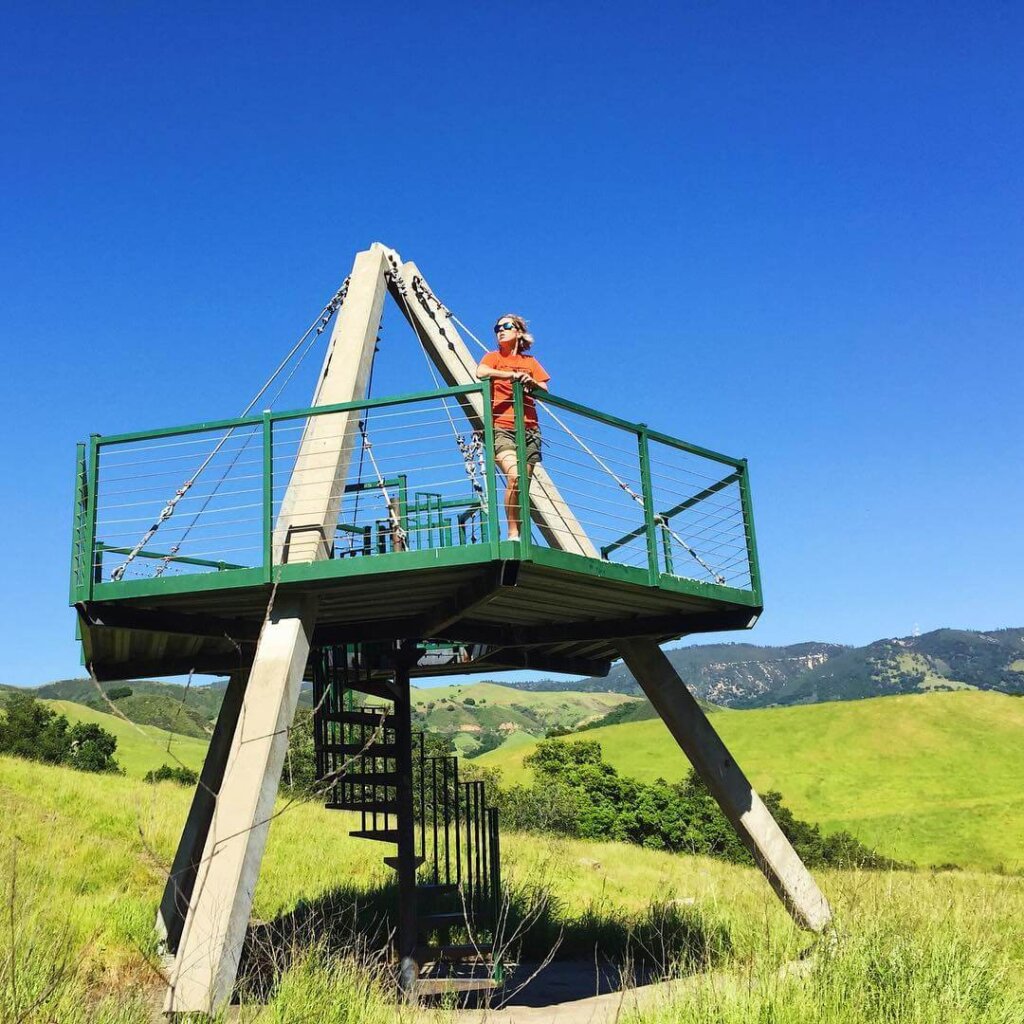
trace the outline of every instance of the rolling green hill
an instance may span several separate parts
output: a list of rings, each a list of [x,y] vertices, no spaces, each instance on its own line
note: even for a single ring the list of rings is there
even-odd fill
[[[569,690],[531,694],[495,682],[413,689],[415,727],[451,737],[462,754],[471,755],[479,749],[495,746],[508,735],[518,732],[540,737],[553,728],[572,728],[601,718],[612,709],[638,703],[636,698],[622,694],[602,692],[587,693]],[[225,682],[190,686],[144,680],[102,684],[105,694],[127,686],[133,693],[115,700],[117,710],[132,722],[204,740],[210,733],[225,692]],[[91,679],[64,679],[32,690],[38,698],[75,703],[102,713],[111,710]],[[307,684],[300,695],[300,704],[312,707],[312,690]]]
[[[1024,870],[1024,699],[993,693],[963,691],[750,711],[723,710],[714,717],[716,727],[758,790],[778,789],[797,816],[820,823],[826,831],[846,828],[864,842],[890,856],[923,864],[953,863],[987,868],[1003,865],[1014,870]],[[600,741],[605,758],[624,774],[646,780],[680,778],[690,767],[661,722],[653,719],[587,731],[579,738]],[[527,780],[529,772],[522,763],[535,744],[518,742],[481,755],[478,764],[501,767],[505,783]]]
[[[176,765],[179,761],[192,769],[200,770],[208,746],[205,740],[173,734],[153,726],[126,722],[117,716],[70,701],[48,699],[47,704],[72,722],[82,722],[98,724],[117,738],[116,760],[128,775],[141,778],[149,771],[158,768],[163,764]]]
[[[130,680],[121,682],[102,683],[103,692],[108,692],[124,686],[131,687],[133,698],[141,696],[164,698],[164,707],[172,704],[176,707],[183,704],[194,720],[211,724],[215,719],[226,691],[226,682],[222,681],[186,686],[181,684],[147,680]],[[97,684],[89,678],[75,678],[52,682],[33,689],[36,696],[42,699],[61,700],[90,705],[104,700],[97,691]]]
[[[452,737],[461,753],[471,755],[480,748],[481,741],[492,737],[495,744],[505,737],[521,733],[540,738],[552,728],[575,728],[581,724],[601,718],[612,709],[637,704],[638,699],[623,694],[568,691],[529,693],[495,683],[483,682],[475,684],[413,689],[414,724],[418,728]]]

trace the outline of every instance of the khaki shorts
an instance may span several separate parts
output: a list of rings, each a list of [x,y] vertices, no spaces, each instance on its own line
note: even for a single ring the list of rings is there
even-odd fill
[[[539,429],[528,427],[525,431],[525,443],[527,466],[534,466],[541,461],[541,437]],[[495,428],[494,433],[496,455],[506,451],[516,452],[516,442],[515,431],[501,428]]]

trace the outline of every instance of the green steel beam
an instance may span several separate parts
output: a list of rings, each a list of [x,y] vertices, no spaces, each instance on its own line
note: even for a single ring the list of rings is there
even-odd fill
[[[217,569],[223,571],[248,567],[239,564],[181,555],[176,555],[144,549],[137,552],[135,557],[154,560],[167,560],[172,562]],[[101,542],[97,542],[95,549],[97,553],[107,552],[125,555],[130,554],[133,549],[126,547],[111,546]]]
[[[89,441],[88,465],[86,486],[87,490],[87,518],[88,528],[83,559],[85,574],[83,582],[88,598],[92,597],[96,585],[95,574],[95,553],[96,529],[98,510],[97,491],[99,467],[99,454],[98,435],[93,434]]]
[[[657,514],[656,518],[668,519],[693,506],[741,479],[742,470],[726,477],[693,496],[665,511]],[[644,535],[647,529],[646,525],[630,532],[602,547],[601,552],[605,555]]]
[[[85,444],[80,442],[76,446],[75,472],[73,490],[73,499],[71,571],[69,594],[69,603],[73,604],[78,600],[81,587],[81,569],[83,524],[82,520],[85,512],[86,482],[86,451]]]
[[[392,405],[402,405],[414,402],[455,396],[482,391],[481,384],[472,384],[425,392],[340,403],[269,413],[272,422],[278,422],[361,409],[369,409]],[[201,422],[186,425],[109,435],[96,435],[99,444],[106,446],[146,440],[166,438],[191,433],[217,432],[242,428],[250,426],[256,428],[261,426],[263,419],[262,415]]]
[[[262,561],[263,579],[265,583],[271,583],[273,576],[273,425],[269,411],[264,411],[262,418],[262,450],[263,468],[261,521],[262,535]]]
[[[763,597],[751,496],[747,460],[743,459],[740,475],[741,498],[747,539],[747,553],[752,592],[759,606],[763,606]]]
[[[488,533],[491,557],[495,559],[499,558],[500,526],[497,487],[497,476],[495,452],[493,401],[493,382],[490,377],[483,381],[484,386],[483,409],[485,460],[485,468],[487,499]]]
[[[637,433],[643,502],[643,508],[645,520],[646,545],[648,561],[649,581],[652,586],[656,585],[660,574],[660,563],[657,550],[656,523],[653,509],[654,501],[650,464],[647,428],[642,426]],[[602,548],[601,553],[606,556],[607,548]]]
[[[692,444],[656,430],[648,430],[649,440],[701,457],[726,465],[730,465],[739,469],[743,460],[735,458],[713,450]]]
[[[524,388],[521,382],[513,381],[513,401],[515,421],[515,434],[518,487],[518,498],[520,522],[520,544],[523,559],[529,559],[532,545],[532,522],[529,499],[529,483],[525,435]]]

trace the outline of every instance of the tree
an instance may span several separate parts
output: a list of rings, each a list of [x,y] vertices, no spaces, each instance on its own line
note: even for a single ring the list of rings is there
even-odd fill
[[[96,724],[78,723],[71,727],[66,716],[60,715],[29,693],[13,692],[7,695],[5,702],[5,716],[0,721],[0,753],[53,764],[63,763],[79,770],[101,772],[119,771],[119,767],[113,757],[117,744],[116,737]]]
[[[120,772],[119,767],[113,756],[117,745],[117,738],[96,724],[90,723],[76,723],[68,734],[69,746],[64,761],[70,766],[79,770],[94,772]]]

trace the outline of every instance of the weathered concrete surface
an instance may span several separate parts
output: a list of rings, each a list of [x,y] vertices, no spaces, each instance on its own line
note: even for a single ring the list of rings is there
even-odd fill
[[[362,410],[314,416],[307,421],[275,527],[273,548],[275,564],[309,562],[329,557],[351,459],[362,443],[358,427]],[[355,401],[366,396],[386,290],[384,278],[386,249],[377,242],[369,249],[356,255],[345,300],[337,318],[311,405],[318,406]]]
[[[249,670],[248,666],[231,674],[190,809],[165,888],[157,916],[157,933],[165,940],[167,949],[172,953],[177,950],[216,805],[217,796],[223,781],[248,679]]]
[[[719,804],[770,883],[798,924],[814,932],[821,932],[831,921],[831,910],[817,884],[733,758],[683,681],[655,642],[643,639],[619,640],[618,648],[625,662],[678,743]]]
[[[165,1011],[213,1013],[231,997],[288,742],[289,733],[309,652],[316,607],[307,600],[279,598],[263,627],[242,704],[185,925],[171,977]]]

